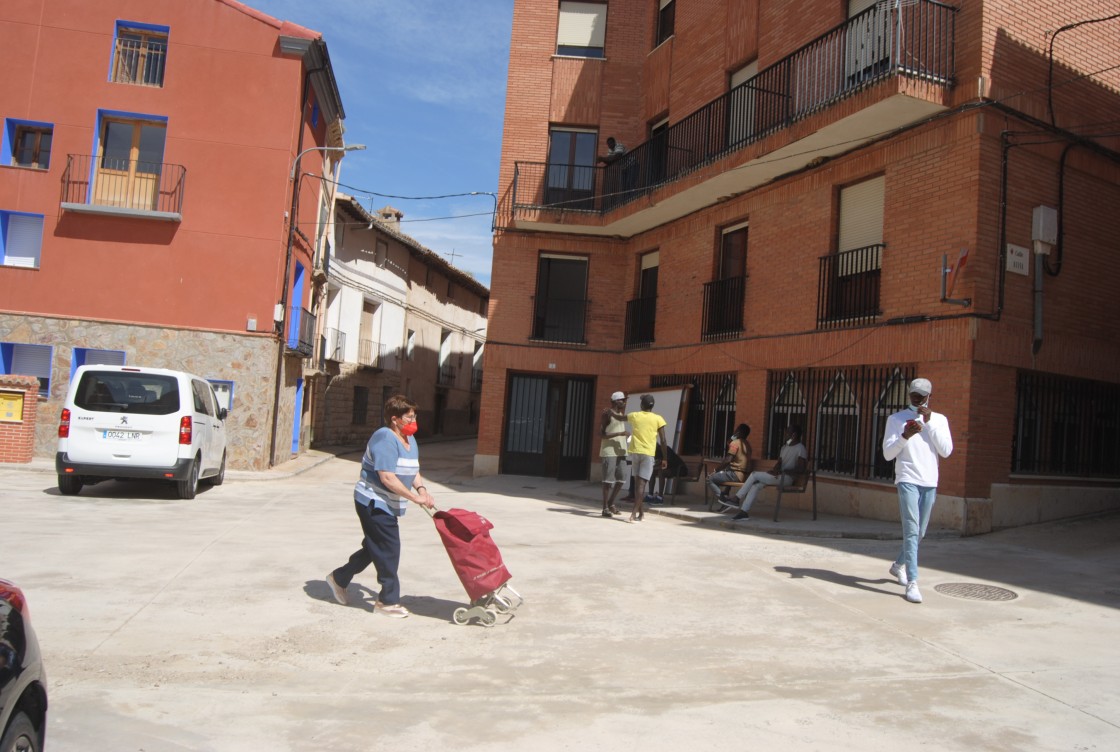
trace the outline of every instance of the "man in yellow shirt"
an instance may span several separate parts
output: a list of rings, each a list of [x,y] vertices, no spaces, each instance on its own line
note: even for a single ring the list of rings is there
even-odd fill
[[[653,474],[658,443],[663,446],[667,445],[664,430],[667,422],[659,415],[652,412],[655,401],[652,395],[644,394],[640,399],[641,411],[632,412],[627,415],[627,419],[631,426],[630,453],[632,472],[635,478],[635,491],[634,507],[628,522],[641,522],[644,516],[643,503],[647,485]],[[665,468],[666,463],[663,459],[660,467]]]

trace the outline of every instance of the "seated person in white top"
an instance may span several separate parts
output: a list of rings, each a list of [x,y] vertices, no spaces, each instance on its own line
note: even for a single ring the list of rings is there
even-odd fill
[[[788,486],[792,484],[794,475],[805,472],[807,460],[807,451],[801,440],[801,426],[791,425],[786,430],[786,441],[781,450],[779,459],[770,471],[756,471],[750,474],[736,494],[741,503],[740,507],[741,511],[734,516],[733,520],[749,519],[749,511],[761,489],[765,486]]]

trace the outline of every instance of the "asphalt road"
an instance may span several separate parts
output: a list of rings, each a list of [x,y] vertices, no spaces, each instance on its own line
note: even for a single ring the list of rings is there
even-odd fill
[[[169,487],[137,482],[100,484],[73,498],[58,495],[52,474],[0,467],[0,574],[25,588],[51,680],[48,752],[367,750],[900,750],[1120,750],[1120,516],[1047,525],[975,538],[926,540],[922,554],[924,604],[910,605],[886,571],[898,541],[805,539],[744,533],[649,514],[639,526],[605,518],[550,480],[520,477],[470,479],[471,441],[422,447],[423,470],[441,508],[463,507],[485,514],[525,603],[506,624],[455,626],[450,614],[467,601],[429,518],[416,507],[402,520],[404,602],[415,614],[401,621],[373,614],[372,568],[350,585],[351,606],[336,605],[322,578],[357,548],[360,533],[350,500],[357,457],[338,457],[293,477],[255,481],[232,479],[185,502]],[[935,589],[947,585],[1005,589],[1017,596],[1007,602],[951,597]]]

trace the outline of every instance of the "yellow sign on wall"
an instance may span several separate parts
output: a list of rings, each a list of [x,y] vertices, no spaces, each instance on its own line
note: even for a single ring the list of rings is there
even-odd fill
[[[0,422],[23,422],[23,416],[24,392],[0,392]]]

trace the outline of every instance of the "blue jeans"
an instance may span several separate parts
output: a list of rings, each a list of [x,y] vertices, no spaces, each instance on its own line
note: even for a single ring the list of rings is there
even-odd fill
[[[896,564],[905,565],[908,580],[913,582],[918,580],[918,549],[920,540],[924,538],[936,497],[936,487],[924,487],[909,483],[898,483],[899,504],[902,527],[902,548]]]
[[[729,482],[740,482],[744,476],[741,472],[734,470],[725,470],[715,472],[708,476],[708,484],[714,495],[718,497],[723,491],[722,484]]]
[[[784,473],[780,476],[776,476],[767,471],[755,471],[748,476],[736,494],[741,503],[740,507],[743,512],[749,512],[759,492],[766,486],[778,486],[789,487],[793,481],[791,476]]]
[[[400,603],[400,587],[398,572],[401,550],[398,522],[396,517],[371,505],[367,506],[354,502],[364,535],[361,548],[352,554],[347,563],[332,572],[335,582],[344,590],[355,576],[373,563],[381,589],[378,600],[387,605]]]

